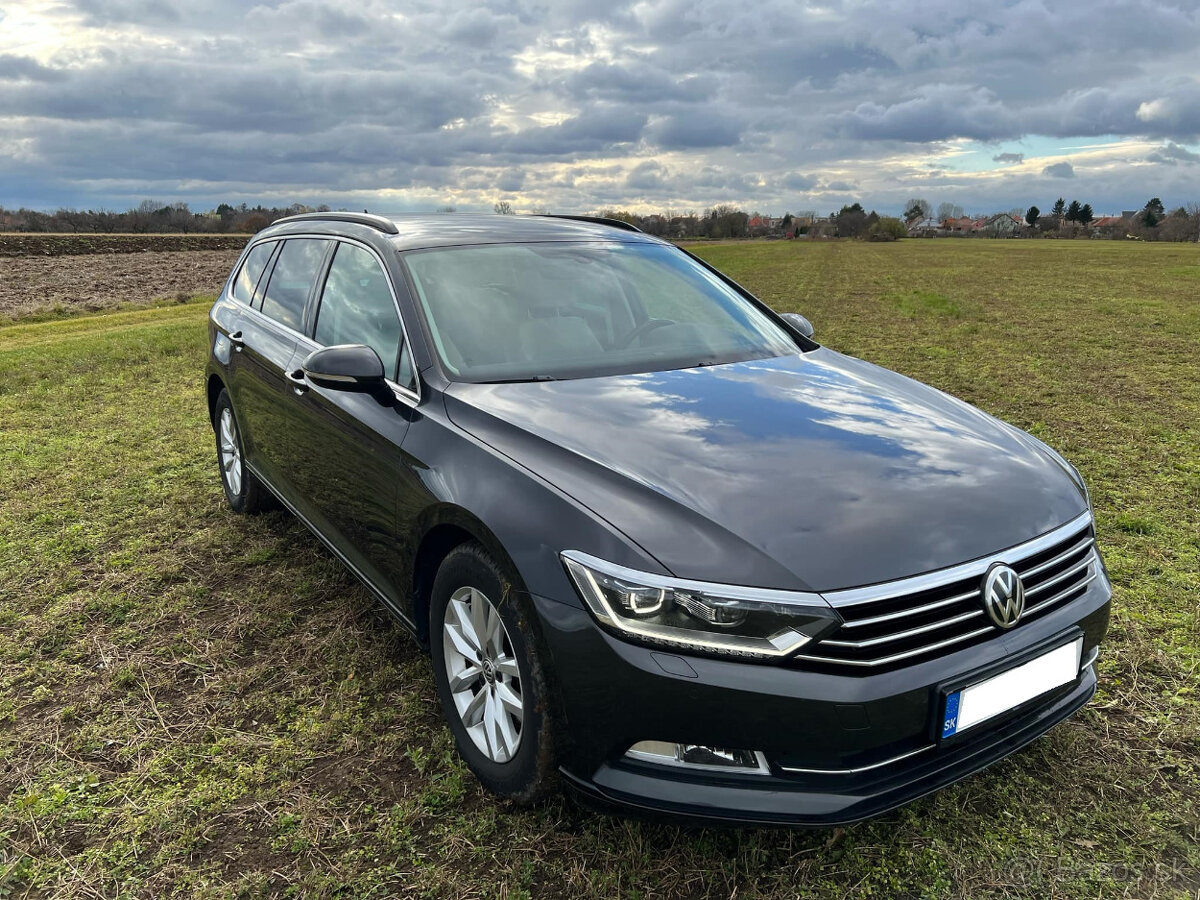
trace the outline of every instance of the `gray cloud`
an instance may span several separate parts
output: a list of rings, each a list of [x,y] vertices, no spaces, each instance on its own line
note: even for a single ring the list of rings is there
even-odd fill
[[[1192,152],[1174,142],[1170,142],[1148,155],[1148,161],[1172,165],[1178,164],[1179,162],[1192,163],[1200,162],[1200,153]]]
[[[1044,177],[1067,177],[1117,207],[1135,202],[1150,183],[1182,193],[1168,203],[1198,199],[1186,175],[1200,156],[1200,79],[1193,73],[1200,9],[1166,0],[1013,0],[983,7],[942,0],[931,2],[826,0],[817,11],[791,0],[662,0],[650,3],[510,0],[484,5],[466,0],[208,0],[65,0],[45,7],[61,38],[56,50],[12,34],[0,59],[0,204],[64,202],[117,206],[150,195],[203,201],[281,195],[319,202],[385,189],[416,207],[453,193],[460,208],[489,205],[496,190],[522,195],[530,205],[590,209],[605,203],[640,202],[700,207],[726,198],[762,209],[823,208],[857,192],[867,203],[900,205],[913,195],[1001,209],[1039,201]],[[1039,138],[1142,141],[1117,162],[1138,162],[1139,170],[1062,161],[1042,166]],[[965,148],[983,168],[1012,167],[984,181],[957,161]],[[998,143],[1014,141],[1026,152],[999,152]]]
[[[1068,162],[1061,162],[1045,166],[1042,171],[1042,174],[1057,178],[1073,178],[1075,174],[1073,166]]]

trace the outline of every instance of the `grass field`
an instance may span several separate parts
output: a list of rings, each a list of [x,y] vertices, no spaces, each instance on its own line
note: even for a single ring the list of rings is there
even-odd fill
[[[286,513],[239,519],[224,508],[203,401],[204,302],[0,328],[0,897],[316,896],[321,897],[982,897],[1200,896],[1200,247],[1070,242],[906,241],[895,244],[777,243],[708,245],[698,252],[779,308],[809,315],[822,342],[923,379],[1035,433],[1076,462],[1091,484],[1101,546],[1116,588],[1112,629],[1100,656],[1100,693],[1085,711],[1021,753],[947,790],[869,823],[832,831],[696,830],[600,815],[561,797],[534,811],[512,810],[483,794],[455,755],[439,719],[428,662],[347,573]]]

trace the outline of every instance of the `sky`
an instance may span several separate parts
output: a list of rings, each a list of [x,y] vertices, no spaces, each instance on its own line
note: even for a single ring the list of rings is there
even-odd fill
[[[1140,208],[1154,195],[1170,208],[1200,200],[1200,3],[1157,0],[902,0],[895,2],[768,0],[566,0],[560,2],[425,0],[0,0],[0,205],[123,209],[149,198],[207,209],[221,202],[304,203],[387,212],[437,209],[484,210],[505,199],[518,211],[698,211],[721,202],[772,215],[809,210],[826,213],[852,201],[895,215],[914,196],[980,213],[1053,204],[1058,196],[1091,203],[1097,215]]]

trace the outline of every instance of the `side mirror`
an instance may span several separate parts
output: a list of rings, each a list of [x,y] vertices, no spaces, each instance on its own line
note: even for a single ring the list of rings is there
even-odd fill
[[[314,351],[302,363],[303,373],[314,383],[327,388],[346,390],[371,390],[383,385],[385,376],[383,364],[376,351],[367,346],[359,344],[347,344],[327,347]]]
[[[791,328],[805,338],[812,339],[814,331],[812,323],[804,316],[797,313],[786,312],[779,315]]]

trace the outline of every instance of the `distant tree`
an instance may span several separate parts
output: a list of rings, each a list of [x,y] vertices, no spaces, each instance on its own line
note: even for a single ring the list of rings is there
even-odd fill
[[[1077,220],[1081,225],[1087,225],[1094,220],[1094,213],[1090,204],[1086,203],[1081,206]]]
[[[956,204],[949,202],[944,202],[939,204],[936,218],[938,222],[943,222],[951,218],[961,218],[964,213],[963,208]]]
[[[442,213],[452,213],[456,212],[456,207],[453,205],[442,205],[444,206],[438,207],[437,212]]]
[[[782,220],[782,227],[784,228],[785,232],[791,224],[793,218],[791,212],[786,212]]]
[[[868,228],[867,237],[868,241],[894,241],[907,236],[907,228],[902,220],[892,217],[881,217]]]
[[[496,214],[505,215],[510,215],[514,214],[513,208],[509,202],[505,200],[500,200],[494,204],[493,209]]]
[[[1081,206],[1077,200],[1072,200],[1067,209],[1065,217],[1066,221],[1073,222],[1080,222]]]
[[[862,236],[871,224],[861,203],[856,202],[851,205],[846,205],[832,217],[834,221],[837,237],[843,237],[854,238]]]
[[[1150,200],[1145,206],[1142,211],[1141,218],[1142,224],[1149,228],[1155,227],[1165,216],[1165,209],[1160,199],[1156,197]]]
[[[1040,210],[1036,205],[1032,205],[1025,213],[1025,222],[1031,227],[1035,227],[1040,216]]]
[[[912,198],[907,202],[904,214],[904,219],[909,222],[920,219],[928,219],[932,214],[932,208],[927,200],[919,198]]]
[[[1066,210],[1066,205],[1064,200],[1061,196],[1055,203],[1052,209],[1052,216],[1061,221],[1064,218]]]

